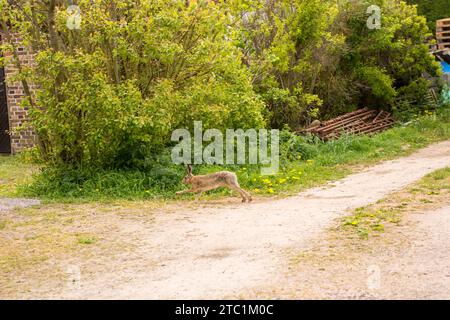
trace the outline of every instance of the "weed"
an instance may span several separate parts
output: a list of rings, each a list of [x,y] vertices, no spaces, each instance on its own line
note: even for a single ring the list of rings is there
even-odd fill
[[[85,245],[94,244],[97,240],[94,236],[88,235],[77,235],[77,243]]]

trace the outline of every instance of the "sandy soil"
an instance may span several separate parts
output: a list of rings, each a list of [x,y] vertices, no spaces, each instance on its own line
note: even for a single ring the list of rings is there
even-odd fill
[[[382,163],[320,188],[312,189],[290,198],[260,203],[241,204],[237,198],[235,203],[219,207],[206,205],[196,209],[188,208],[171,208],[170,212],[163,211],[151,216],[151,224],[146,217],[125,220],[110,219],[111,237],[133,241],[132,249],[125,248],[114,256],[107,259],[98,255],[89,264],[77,258],[76,254],[66,257],[66,262],[71,265],[76,276],[73,280],[77,285],[67,287],[50,283],[18,294],[20,298],[39,298],[119,299],[124,298],[147,299],[217,299],[228,297],[238,297],[251,288],[263,287],[288,267],[290,252],[312,248],[316,239],[340,217],[346,214],[348,210],[372,203],[438,169],[450,165],[450,140],[426,148],[408,157]],[[61,265],[61,261],[52,261],[56,265]],[[430,243],[439,244],[430,237]],[[428,252],[424,247],[423,255]],[[448,224],[441,224],[446,228]]]

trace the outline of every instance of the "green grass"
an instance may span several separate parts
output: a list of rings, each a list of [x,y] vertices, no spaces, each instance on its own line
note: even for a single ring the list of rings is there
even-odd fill
[[[363,165],[372,164],[379,161],[407,155],[420,148],[439,141],[450,139],[450,112],[447,107],[439,113],[418,118],[407,126],[398,126],[375,136],[346,136],[334,141],[324,142],[317,139],[294,136],[284,133],[282,148],[281,168],[276,176],[261,176],[259,166],[194,166],[194,174],[203,174],[225,169],[235,171],[238,175],[241,186],[247,189],[254,195],[266,196],[277,195],[283,196],[293,194],[303,189],[319,185],[331,180],[342,178]],[[89,168],[73,170],[53,168],[46,168],[29,180],[33,166],[25,163],[18,157],[1,157],[0,162],[0,180],[7,180],[0,190],[2,195],[30,197],[36,197],[46,200],[63,202],[84,201],[108,201],[112,199],[174,199],[176,191],[186,188],[181,182],[184,172],[183,167],[173,165],[169,162],[156,164],[150,171],[125,170],[117,171],[98,170]],[[230,190],[220,189],[209,193],[206,197],[218,197],[231,194]],[[182,198],[193,199],[189,194]]]
[[[0,197],[10,197],[17,196],[17,186],[25,184],[30,183],[32,179],[31,177],[33,173],[37,171],[37,166],[32,164],[28,162],[21,156],[8,156],[2,155],[0,158]]]
[[[96,238],[90,235],[77,235],[77,240],[79,245],[80,244],[87,245],[94,244],[97,240]]]

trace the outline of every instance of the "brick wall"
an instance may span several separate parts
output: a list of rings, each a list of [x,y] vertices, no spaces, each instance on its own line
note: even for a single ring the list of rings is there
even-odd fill
[[[35,145],[35,135],[28,121],[28,113],[27,108],[21,107],[21,102],[25,94],[22,84],[14,80],[12,76],[17,73],[17,69],[12,61],[5,66],[6,82],[6,88],[8,109],[11,140],[11,148],[13,154],[19,152],[25,148],[31,147]],[[22,65],[29,65],[33,63],[33,56],[30,50],[24,47],[21,43],[22,39],[15,36],[13,40],[17,48],[19,59]],[[7,59],[12,57],[12,53],[4,52],[4,55]],[[4,40],[4,36],[0,38]],[[30,89],[34,89],[32,85]]]

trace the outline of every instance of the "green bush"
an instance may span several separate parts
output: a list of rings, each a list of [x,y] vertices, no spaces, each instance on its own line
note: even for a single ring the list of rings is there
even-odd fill
[[[24,68],[22,77],[39,85],[35,101],[27,101],[34,128],[39,138],[41,155],[50,164],[77,166],[95,166],[101,168],[118,168],[131,167],[169,146],[172,130],[179,128],[192,128],[194,120],[203,121],[204,128],[257,128],[265,126],[262,101],[253,91],[250,72],[241,63],[241,54],[234,44],[233,35],[228,29],[229,17],[223,4],[212,4],[201,1],[187,6],[185,1],[155,1],[115,0],[77,1],[83,18],[80,30],[70,30],[66,25],[68,15],[65,4],[57,4],[54,8],[49,1],[25,1],[22,8],[1,0],[2,21],[7,20],[14,30],[19,30],[36,53],[36,64],[32,69]],[[27,23],[21,9],[32,13],[36,23]],[[53,28],[39,28],[40,24],[46,26],[50,20]],[[3,15],[5,9],[9,14]]]
[[[418,5],[418,13],[426,17],[429,28],[434,32],[436,31],[436,20],[442,19],[450,17],[450,8],[448,0],[407,0],[408,3]]]
[[[288,129],[281,130],[280,139],[280,157],[283,162],[288,162],[311,159],[317,156],[318,151],[318,147],[321,143],[319,139],[313,136],[305,136],[299,135],[293,132]]]
[[[87,199],[96,199],[123,198],[128,199],[169,197],[173,196],[173,190],[182,188],[181,180],[185,174],[185,169],[181,166],[174,165],[164,157],[160,157],[152,160],[145,170],[127,169],[100,169],[88,166],[84,167],[66,166],[44,167],[40,173],[36,175],[32,183],[21,187],[23,194],[30,196],[38,196],[47,198],[66,199],[82,198]]]
[[[398,94],[393,86],[393,80],[384,70],[379,67],[371,66],[367,66],[363,67],[356,71],[357,75],[357,79],[366,86],[367,90],[365,95],[362,101],[364,101],[363,105],[374,108],[391,104],[394,98]]]
[[[428,100],[429,90],[429,86],[428,81],[422,78],[420,78],[403,87],[398,90],[398,99],[393,105],[392,109],[396,118],[401,120],[405,120],[410,119],[415,116],[423,114],[427,112],[434,111],[437,107],[436,103]]]
[[[19,63],[21,71],[16,80],[37,84],[36,93],[23,102],[29,108],[33,126],[38,136],[40,153],[47,166],[66,167],[74,178],[78,169],[86,176],[96,172],[141,170],[152,177],[157,176],[157,156],[169,148],[172,130],[179,128],[192,128],[194,120],[202,121],[204,129],[249,128],[271,127],[296,129],[318,118],[328,118],[364,106],[395,111],[401,120],[432,110],[425,98],[428,82],[421,77],[425,73],[436,77],[439,67],[428,52],[426,40],[430,33],[424,18],[418,15],[415,7],[399,0],[360,0],[342,1],[320,0],[234,0],[230,1],[140,0],[80,0],[76,2],[82,13],[81,29],[73,30],[67,27],[68,2],[39,0],[31,1],[14,1],[0,0],[0,21],[5,35],[3,49],[17,54],[16,44],[7,42],[9,34],[18,32],[37,55],[34,66],[20,66],[20,61],[13,59],[8,62]],[[312,159],[320,155],[319,142],[284,132],[283,158],[290,160],[298,158]],[[380,30],[367,28],[367,8],[374,3],[382,8],[382,24]]]

